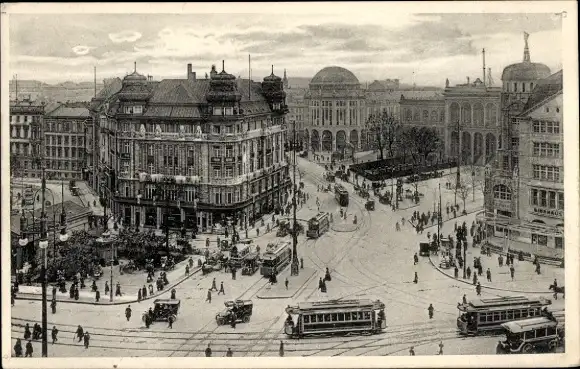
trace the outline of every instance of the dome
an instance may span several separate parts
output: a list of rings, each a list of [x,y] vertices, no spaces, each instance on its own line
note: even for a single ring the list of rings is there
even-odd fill
[[[277,76],[272,73],[271,75],[265,77],[264,80],[264,81],[268,82],[281,82],[282,80],[283,79]]]
[[[235,76],[226,72],[224,71],[226,70],[221,70],[223,71],[213,76],[212,79],[221,80],[235,80],[236,78]]]
[[[124,77],[123,81],[146,81],[147,79],[148,78],[140,74],[135,71],[135,72],[132,73]]]
[[[508,65],[503,71],[501,81],[533,81],[543,79],[551,75],[550,68],[543,64],[540,63],[524,62]]]
[[[310,84],[335,84],[360,85],[359,81],[355,75],[350,71],[344,68],[336,66],[329,66],[331,67],[326,67],[321,70],[314,76],[310,82]]]

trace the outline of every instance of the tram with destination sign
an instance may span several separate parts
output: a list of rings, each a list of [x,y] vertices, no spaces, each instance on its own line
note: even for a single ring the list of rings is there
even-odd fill
[[[514,297],[507,296],[498,298],[482,299],[470,301],[466,304],[458,303],[458,308],[460,315],[457,319],[457,326],[461,334],[466,335],[475,335],[501,331],[503,323],[541,316],[543,308],[551,304],[551,300],[542,297],[536,298],[529,298],[522,296],[516,296]]]
[[[349,195],[347,190],[342,185],[338,184],[336,184],[334,189],[335,191],[335,198],[339,204],[339,205],[344,207],[348,206],[349,202]]]
[[[292,338],[296,338],[313,335],[331,335],[352,333],[371,334],[375,334],[380,332],[386,328],[385,304],[379,300],[373,301],[369,299],[363,299],[359,300],[335,300],[315,302],[301,302],[294,306],[289,306],[285,309],[288,316],[285,322],[284,329],[285,333]]]
[[[266,277],[270,277],[277,274],[281,271],[290,263],[291,255],[291,246],[290,242],[286,241],[275,243],[271,243],[267,245],[265,252],[262,257],[262,265],[260,271],[262,276]]]
[[[312,238],[318,238],[328,230],[330,225],[329,217],[329,213],[319,212],[315,217],[311,218],[308,222],[308,229],[306,233],[307,237]]]

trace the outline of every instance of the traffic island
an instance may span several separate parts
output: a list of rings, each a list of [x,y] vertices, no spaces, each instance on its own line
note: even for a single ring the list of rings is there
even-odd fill
[[[291,276],[289,267],[285,271],[278,275],[276,284],[272,284],[268,283],[259,290],[256,297],[260,299],[285,299],[294,297],[311,279],[316,274],[317,270],[310,268],[306,268],[300,269],[298,276]],[[286,277],[289,281],[288,288],[286,288],[285,283]],[[317,272],[324,273],[319,271]]]
[[[342,219],[335,217],[334,221],[332,222],[330,226],[331,230],[338,232],[352,232],[356,231],[359,227],[359,224],[354,224],[352,218],[348,219]]]

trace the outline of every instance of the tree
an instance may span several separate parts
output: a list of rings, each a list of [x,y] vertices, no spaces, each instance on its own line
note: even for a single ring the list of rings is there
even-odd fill
[[[470,179],[466,179],[463,175],[460,180],[460,184],[459,187],[455,186],[454,189],[455,193],[462,199],[464,206],[464,211],[463,209],[464,215],[466,212],[466,200],[472,190],[472,186],[470,182],[469,183]]]
[[[372,137],[376,143],[379,151],[379,159],[384,160],[384,151],[386,149],[390,156],[394,156],[393,150],[401,131],[401,124],[393,115],[386,112],[381,112],[383,113],[370,115],[366,121],[366,125],[370,133],[370,137]]]
[[[435,152],[439,149],[441,142],[436,130],[434,128],[426,127],[421,127],[416,130],[416,134],[414,137],[415,145],[414,145],[417,152],[423,159],[426,164],[427,157],[432,153]]]

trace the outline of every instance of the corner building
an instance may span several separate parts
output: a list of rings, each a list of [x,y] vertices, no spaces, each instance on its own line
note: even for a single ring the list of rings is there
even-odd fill
[[[286,105],[282,79],[272,74],[259,83],[248,80],[237,79],[223,70],[218,73],[213,67],[209,78],[199,80],[188,64],[187,79],[168,79],[156,82],[136,72],[124,77],[120,91],[93,108],[99,127],[100,135],[96,158],[100,161],[97,187],[114,214],[120,216],[124,225],[159,229],[163,224],[164,214],[168,214],[169,226],[204,231],[210,230],[215,223],[236,219],[242,227],[264,214],[280,207],[286,202],[288,189],[291,185],[284,149],[286,131],[285,116],[288,110]]]

